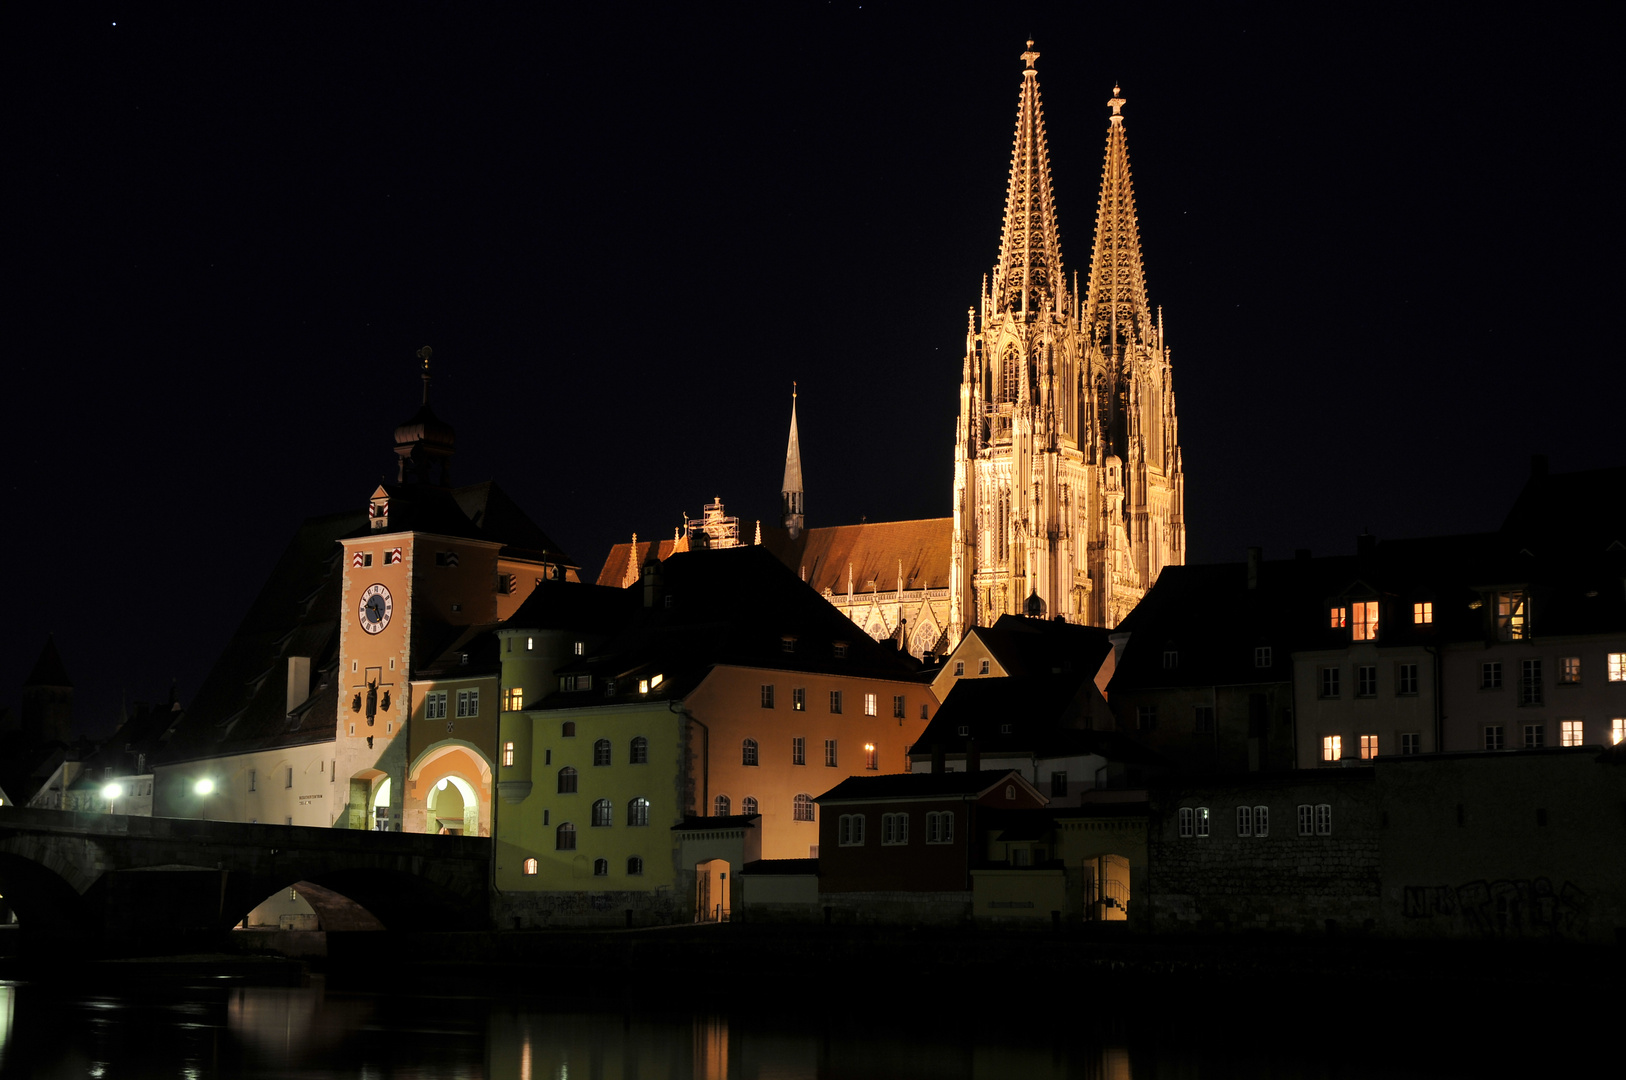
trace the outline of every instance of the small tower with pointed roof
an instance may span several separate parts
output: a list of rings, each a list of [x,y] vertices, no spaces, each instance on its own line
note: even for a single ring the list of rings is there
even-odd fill
[[[796,412],[797,390],[793,382],[793,404],[782,489],[782,526],[787,529],[792,540],[798,539],[805,527],[802,478]]]
[[[37,661],[23,685],[19,720],[23,736],[36,744],[55,742],[68,743],[72,733],[73,684],[52,635],[48,635],[47,640]]]
[[[1084,296],[1065,274],[1036,63],[1041,56],[1029,40],[1025,52],[998,261],[969,313],[956,440],[950,584],[950,641],[975,625],[990,625],[1001,615],[1040,609],[1050,617],[1101,626],[1114,626],[1150,587],[1162,566],[1184,561],[1183,484],[1167,349],[1147,301],[1122,117],[1125,100],[1114,86],[1090,278]]]
[[[451,487],[451,459],[455,451],[455,432],[452,426],[439,418],[430,407],[429,397],[431,348],[426,345],[416,353],[421,362],[422,398],[420,408],[395,430],[395,452],[398,457],[398,483],[412,481],[442,487]]]

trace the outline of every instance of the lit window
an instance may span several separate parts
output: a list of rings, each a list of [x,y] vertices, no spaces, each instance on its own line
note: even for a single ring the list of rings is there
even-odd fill
[[[649,678],[649,689],[657,689],[664,681],[664,675],[660,673],[656,673]]]
[[[611,800],[601,799],[594,802],[591,809],[591,826],[596,827],[609,827],[613,825],[613,808]]]
[[[1301,804],[1297,806],[1298,829],[1298,835],[1303,836],[1313,835],[1314,827],[1313,807],[1309,804]]]
[[[1261,669],[1271,667],[1273,662],[1273,651],[1271,646],[1259,646],[1254,649],[1254,666]]]
[[[1315,830],[1317,835],[1331,835],[1332,829],[1332,817],[1330,804],[1318,804],[1315,808]]]
[[[1418,694],[1418,666],[1414,663],[1402,663],[1396,665],[1396,694],[1402,696],[1409,696]]]
[[[1567,747],[1584,745],[1584,726],[1582,720],[1562,720],[1561,725],[1561,733],[1562,745]]]
[[[742,741],[742,765],[754,767],[758,765],[758,744],[756,740],[748,738]]]
[[[561,794],[575,794],[578,789],[578,774],[576,769],[568,765],[559,770],[557,791]]]
[[[1559,660],[1559,673],[1558,682],[1562,685],[1575,685],[1580,683],[1580,657],[1564,657]]]
[[[631,800],[628,805],[628,816],[627,825],[632,826],[647,826],[649,822],[650,803],[647,798],[639,797]]]
[[[793,737],[793,765],[805,765],[806,761],[805,748],[805,737]]]
[[[1345,609],[1341,606],[1334,606],[1329,609],[1329,627],[1333,629],[1342,629],[1346,626]]]
[[[534,651],[534,637],[527,637],[526,650],[529,651]]]
[[[1376,734],[1360,736],[1360,755],[1363,760],[1369,760],[1379,755],[1379,739]]]
[[[984,658],[979,661],[979,674],[986,675],[990,673],[990,659]]]
[[[965,666],[963,661],[955,661],[954,674],[958,676],[964,675],[964,668]]]
[[[524,689],[520,687],[511,687],[505,692],[504,711],[522,711],[524,706]]]
[[[841,815],[838,820],[838,843],[842,846],[862,846],[865,840],[864,815]]]
[[[1520,705],[1539,705],[1543,702],[1542,671],[1542,661],[1538,659],[1526,659],[1521,662]]]
[[[873,717],[877,715],[877,695],[873,693],[865,693],[863,705],[864,715]]]
[[[802,793],[795,796],[793,803],[793,820],[810,822],[814,820],[814,804],[810,795]]]
[[[650,687],[649,679],[640,679],[638,683],[638,692],[641,694],[648,694]]]
[[[1480,689],[1500,689],[1502,685],[1502,666],[1500,660],[1482,663],[1482,675]]]
[[[566,822],[556,828],[556,849],[563,851],[572,851],[576,849],[576,829],[572,823]]]
[[[515,745],[513,741],[508,741],[503,744],[502,764],[507,767],[513,767],[515,759]]]
[[[1544,746],[1544,724],[1527,724],[1523,726],[1524,744],[1525,749],[1536,749]]]
[[[926,844],[949,844],[953,842],[954,826],[954,815],[952,811],[926,813]]]
[[[1194,812],[1192,808],[1182,806],[1179,810],[1179,837],[1184,838],[1192,838],[1194,834]]]
[[[1179,657],[1178,651],[1174,650],[1165,650],[1162,655],[1162,665],[1164,669],[1174,669],[1178,667]]]
[[[760,689],[760,707],[767,709],[773,709],[775,706],[775,688],[774,684],[761,684]]]
[[[1340,735],[1331,735],[1323,737],[1322,761],[1339,761],[1342,755]]]
[[[644,862],[642,858],[638,856],[630,856],[627,860],[627,867],[626,871],[629,876],[641,876],[644,872]]]
[[[1195,812],[1195,832],[1197,838],[1207,838],[1210,834],[1210,811],[1208,807],[1196,807]]]
[[[1498,637],[1502,640],[1523,640],[1527,635],[1528,607],[1526,596],[1521,592],[1497,593],[1496,602],[1496,625]]]
[[[874,744],[865,744],[865,766],[867,770],[878,770],[878,757],[876,748]]]
[[[798,687],[793,689],[792,705],[793,711],[805,711],[806,707],[806,689]]]
[[[1237,821],[1237,836],[1242,837],[1251,837],[1253,833],[1253,810],[1251,806],[1239,806],[1236,811]]]
[[[1378,622],[1379,610],[1377,601],[1357,601],[1350,604],[1352,639],[1356,641],[1375,640],[1378,635]]]
[[[431,691],[425,695],[425,719],[446,719],[447,701],[447,691]]]
[[[730,815],[731,809],[731,802],[728,796],[721,794],[714,797],[713,816],[720,817],[726,817]]]
[[[629,764],[648,764],[648,741],[645,737],[639,736],[631,740],[629,752]]]
[[[1142,705],[1136,707],[1137,730],[1146,731],[1154,730],[1156,726],[1157,710],[1156,705]]]
[[[479,711],[479,690],[476,688],[457,690],[456,705],[456,716],[460,718],[477,716]]]
[[[1626,718],[1617,717],[1611,719],[1611,728],[1610,741],[1611,745],[1618,745],[1626,740]]]
[[[1320,698],[1338,698],[1340,691],[1340,669],[1336,667],[1325,667],[1320,669]]]
[[[1370,665],[1362,665],[1357,667],[1357,697],[1371,697],[1377,694],[1377,667]]]
[[[1433,624],[1433,607],[1432,602],[1419,602],[1413,604],[1413,612],[1414,624],[1419,625]]]
[[[593,763],[595,767],[609,766],[612,762],[612,747],[609,739],[599,739],[594,742]]]
[[[1420,733],[1402,733],[1401,738],[1401,754],[1406,755],[1415,755],[1421,753],[1421,738]]]
[[[1489,751],[1498,751],[1504,749],[1504,729],[1502,725],[1486,725],[1484,729],[1484,750]]]
[[[742,800],[741,809],[742,815],[749,816],[757,815],[759,811],[759,806],[758,801],[755,797],[747,796]]]
[[[1609,653],[1607,657],[1607,680],[1611,682],[1619,682],[1626,681],[1626,653]]]
[[[573,655],[580,656],[584,654],[584,642],[580,641],[574,641],[572,651]]]
[[[838,767],[837,750],[837,741],[833,739],[824,741],[825,755],[825,765],[828,767]]]
[[[525,859],[523,865],[523,873],[528,876],[535,876],[538,872],[538,861],[535,857]]]
[[[607,859],[601,858],[594,860],[594,864],[593,875],[601,877],[608,876],[609,870],[609,864]]]
[[[1267,806],[1254,806],[1253,813],[1254,836],[1259,837],[1267,837],[1269,830],[1269,811]]]
[[[842,713],[842,691],[838,690],[830,691],[830,707],[829,711],[833,714],[838,714]]]
[[[1206,705],[1194,706],[1195,720],[1195,732],[1201,734],[1212,734],[1215,729],[1215,707]]]
[[[909,819],[907,813],[891,813],[882,815],[882,845],[887,846],[906,845],[908,841],[908,823]]]

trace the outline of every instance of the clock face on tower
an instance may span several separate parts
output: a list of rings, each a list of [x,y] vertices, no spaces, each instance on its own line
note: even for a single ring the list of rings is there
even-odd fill
[[[388,626],[393,610],[393,604],[390,592],[384,584],[373,584],[362,593],[359,609],[359,616],[361,627],[370,634],[377,634]]]

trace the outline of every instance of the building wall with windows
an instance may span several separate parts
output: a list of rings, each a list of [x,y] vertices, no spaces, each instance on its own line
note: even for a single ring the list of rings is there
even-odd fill
[[[1508,750],[1576,745],[1611,746],[1626,738],[1626,632],[1591,636],[1538,636],[1526,639],[1460,643],[1448,646],[1444,653],[1444,749],[1449,751]],[[1541,616],[1539,607],[1535,615],[1538,630]]]
[[[1437,750],[1435,715],[1436,656],[1427,648],[1411,644],[1391,648],[1381,646],[1375,641],[1360,641],[1344,649],[1299,651],[1293,654],[1295,735],[1297,767],[1306,769],[1352,762],[1367,762],[1380,755],[1431,753]]]
[[[917,741],[938,706],[930,688],[923,683],[811,672],[719,665],[684,700],[685,711],[704,729],[691,736],[690,785],[695,804],[691,812],[706,817],[757,812],[762,818],[762,859],[806,858],[823,852],[813,799],[848,777],[908,772],[908,749]],[[833,697],[839,695],[839,713]]]
[[[162,763],[155,767],[152,782],[152,816],[321,827],[332,827],[345,812],[349,793],[348,784],[335,778],[333,741],[183,762]],[[196,790],[200,781],[207,781],[211,790],[203,795]]]
[[[1374,928],[1380,914],[1379,839],[1380,813],[1371,769],[1350,770],[1272,773],[1167,786],[1151,791],[1148,830],[1148,928],[1160,932],[1221,932],[1266,931],[1298,933],[1361,932]]]
[[[503,926],[593,921],[633,908],[641,917],[669,918],[677,873],[672,827],[682,820],[686,724],[661,700],[620,705],[529,711],[507,717],[512,725],[528,721],[530,790],[522,796],[499,799],[496,815],[495,849],[498,923]]]

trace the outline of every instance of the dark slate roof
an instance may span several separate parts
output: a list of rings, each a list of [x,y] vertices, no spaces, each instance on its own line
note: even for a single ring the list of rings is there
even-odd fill
[[[659,592],[652,607],[643,607],[644,585],[635,583],[626,590],[637,598],[622,628],[591,656],[559,672],[592,675],[591,690],[555,692],[540,703],[539,708],[566,708],[685,697],[717,665],[756,667],[789,672],[815,672],[909,681],[917,670],[916,663],[889,643],[875,642],[762,547],[753,546],[679,553],[661,564]],[[640,679],[661,675],[661,685],[642,695],[636,689]],[[793,653],[782,649],[785,637],[796,639]],[[834,644],[844,643],[846,657],[835,658]]]
[[[1007,614],[1000,617],[993,626],[977,628],[975,632],[1006,671],[1013,676],[1049,674],[1078,670],[1092,678],[1113,648],[1110,638],[1112,630]]]
[[[39,686],[63,688],[71,688],[73,683],[66,669],[54,640],[54,635],[48,635],[41,653],[30,674],[24,682],[23,686]]]
[[[849,777],[822,795],[815,798],[814,802],[859,801],[902,798],[933,799],[978,796],[1012,776],[1021,776],[1012,768],[971,772],[907,773]]]
[[[337,705],[338,625],[342,578],[340,538],[366,527],[365,511],[310,518],[301,525],[194,698],[172,728],[159,760],[169,762],[290,745],[301,745],[333,739]],[[312,695],[290,715],[286,708],[287,658],[297,656],[312,658]]]
[[[485,538],[500,541],[504,546],[501,553],[558,563],[575,569],[578,565],[545,534],[514,500],[494,480],[481,483],[454,489],[451,494],[468,519]]]
[[[505,629],[522,630],[564,629],[608,633],[625,624],[642,604],[642,590],[549,580],[543,580],[526,600],[503,624]]]
[[[422,654],[434,658],[424,664],[414,666],[412,678],[456,678],[499,673],[501,668],[500,643],[494,632],[497,624],[482,624],[470,626],[440,626],[432,639],[426,638],[421,642]]]
[[[752,815],[698,816],[686,816],[677,824],[672,827],[672,831],[687,831],[753,827],[761,821],[760,813]]]
[[[1531,551],[1537,557],[1596,555],[1608,551],[1613,544],[1626,544],[1626,466],[1556,474],[1548,472],[1544,459],[1537,459],[1527,482],[1503,522],[1500,531],[1513,544]]]
[[[799,859],[756,860],[743,865],[741,872],[748,875],[818,875],[819,860],[815,858]]]
[[[956,682],[915,744],[917,748],[940,746],[947,750],[962,748],[970,737],[983,753],[1018,752],[1052,756],[1057,752],[1096,753],[1116,726],[1115,719],[1089,674],[1076,670],[1065,674],[1019,677],[963,679]],[[961,727],[968,728],[968,735],[958,734]]]

